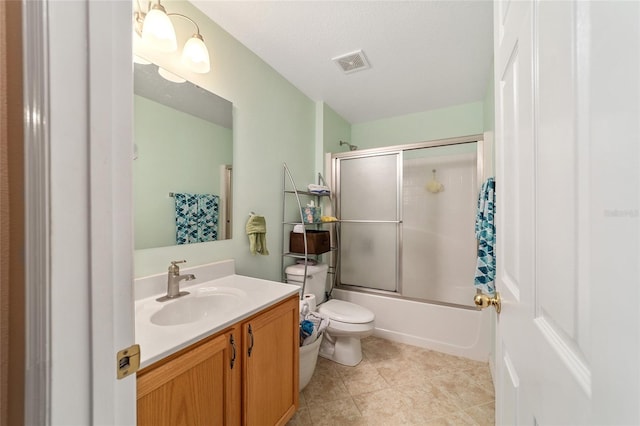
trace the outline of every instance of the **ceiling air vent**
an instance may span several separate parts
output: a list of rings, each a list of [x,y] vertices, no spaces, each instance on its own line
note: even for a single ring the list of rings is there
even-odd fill
[[[359,51],[352,52],[345,55],[333,58],[332,59],[344,72],[346,74],[352,73],[357,71],[364,70],[370,68],[370,65],[365,56],[363,50],[357,50]]]

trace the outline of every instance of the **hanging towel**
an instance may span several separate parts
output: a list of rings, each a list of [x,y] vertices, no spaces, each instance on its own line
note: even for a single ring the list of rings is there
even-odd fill
[[[217,195],[207,194],[200,194],[197,196],[198,200],[198,242],[214,241],[218,239],[219,204],[219,198]]]
[[[493,177],[489,177],[483,185],[479,194],[476,219],[475,230],[476,237],[478,241],[477,264],[475,275],[474,286],[486,294],[491,295],[495,295],[495,280],[496,262],[494,248],[495,244],[496,232],[494,220],[495,208],[495,182]]]
[[[198,242],[198,229],[197,225],[198,217],[198,200],[196,194],[180,193],[174,193],[175,203],[176,240],[177,245]]]
[[[250,253],[254,255],[257,253],[263,255],[269,255],[266,244],[266,219],[262,216],[254,215],[250,215],[246,225],[246,232],[249,238],[250,248]]]
[[[203,242],[217,240],[218,234],[219,206],[219,198],[217,195],[207,194],[174,193],[175,203],[176,241],[177,245],[192,243]]]

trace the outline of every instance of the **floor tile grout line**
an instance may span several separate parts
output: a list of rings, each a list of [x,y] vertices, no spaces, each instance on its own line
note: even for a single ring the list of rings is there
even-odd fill
[[[405,382],[401,381],[397,382],[387,378],[381,373],[380,368],[375,364],[387,361],[402,360],[413,362],[420,362],[416,360],[411,360],[413,354],[422,355],[422,351],[428,352],[432,351],[403,344],[392,342],[391,346],[397,349],[392,356],[373,356],[366,353],[367,349],[363,344],[363,359],[372,367],[371,372],[375,371],[377,376],[373,378],[368,377],[367,371],[363,369],[364,376],[355,375],[351,377],[347,377],[346,371],[326,365],[324,375],[334,379],[346,390],[346,396],[356,408],[360,418],[366,419],[360,406],[355,402],[356,398],[362,399],[363,395],[390,390],[402,386],[412,386],[421,387],[417,383]],[[423,377],[426,382],[443,392],[457,410],[439,418],[445,419],[450,415],[464,416],[468,421],[478,424],[475,420],[466,410],[487,406],[495,402],[495,395],[492,401],[471,405],[462,404],[463,400],[439,385],[434,384],[431,380],[451,374],[464,374],[471,384],[495,394],[492,382],[481,380],[482,374],[476,376],[470,373],[487,364],[480,362],[475,366],[469,365],[464,368],[456,368],[457,355],[439,354],[434,361],[446,364],[445,370],[431,375],[434,371],[423,370]],[[385,386],[374,390],[353,395],[347,384],[356,381],[364,377],[363,381],[372,380],[376,381],[381,378]],[[310,416],[310,408],[306,396],[304,406],[307,410],[311,424],[317,424]],[[409,409],[413,409],[406,401],[402,401],[402,405]],[[334,401],[328,401],[322,404],[330,404],[346,398],[342,397]],[[461,404],[455,403],[459,399]]]

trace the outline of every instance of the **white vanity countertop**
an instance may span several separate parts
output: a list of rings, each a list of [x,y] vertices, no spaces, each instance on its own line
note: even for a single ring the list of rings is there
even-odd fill
[[[158,294],[135,301],[135,327],[136,341],[141,347],[141,368],[148,366],[157,361],[225,328],[299,292],[299,286],[234,274],[189,286],[183,281],[180,289],[192,294],[165,302],[158,302],[154,300],[164,294]],[[183,302],[187,298],[205,296],[217,291],[230,295],[229,303],[223,303],[220,308],[208,313],[199,320],[178,325],[156,325],[162,308],[177,302]],[[151,319],[156,314],[154,323]]]

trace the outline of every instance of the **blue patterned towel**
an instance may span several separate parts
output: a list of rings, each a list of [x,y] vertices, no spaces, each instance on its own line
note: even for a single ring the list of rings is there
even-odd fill
[[[176,245],[217,240],[218,232],[219,208],[219,199],[218,195],[206,194],[174,193],[175,200],[176,240]]]
[[[493,177],[489,177],[483,185],[479,194],[475,228],[475,233],[478,240],[478,256],[474,282],[474,286],[486,294],[491,295],[495,295],[495,280],[496,262],[494,248],[496,240],[496,232],[494,220],[495,206],[495,182]]]
[[[199,242],[214,241],[218,239],[219,206],[219,198],[217,195],[207,194],[200,194],[198,197],[198,238]]]

